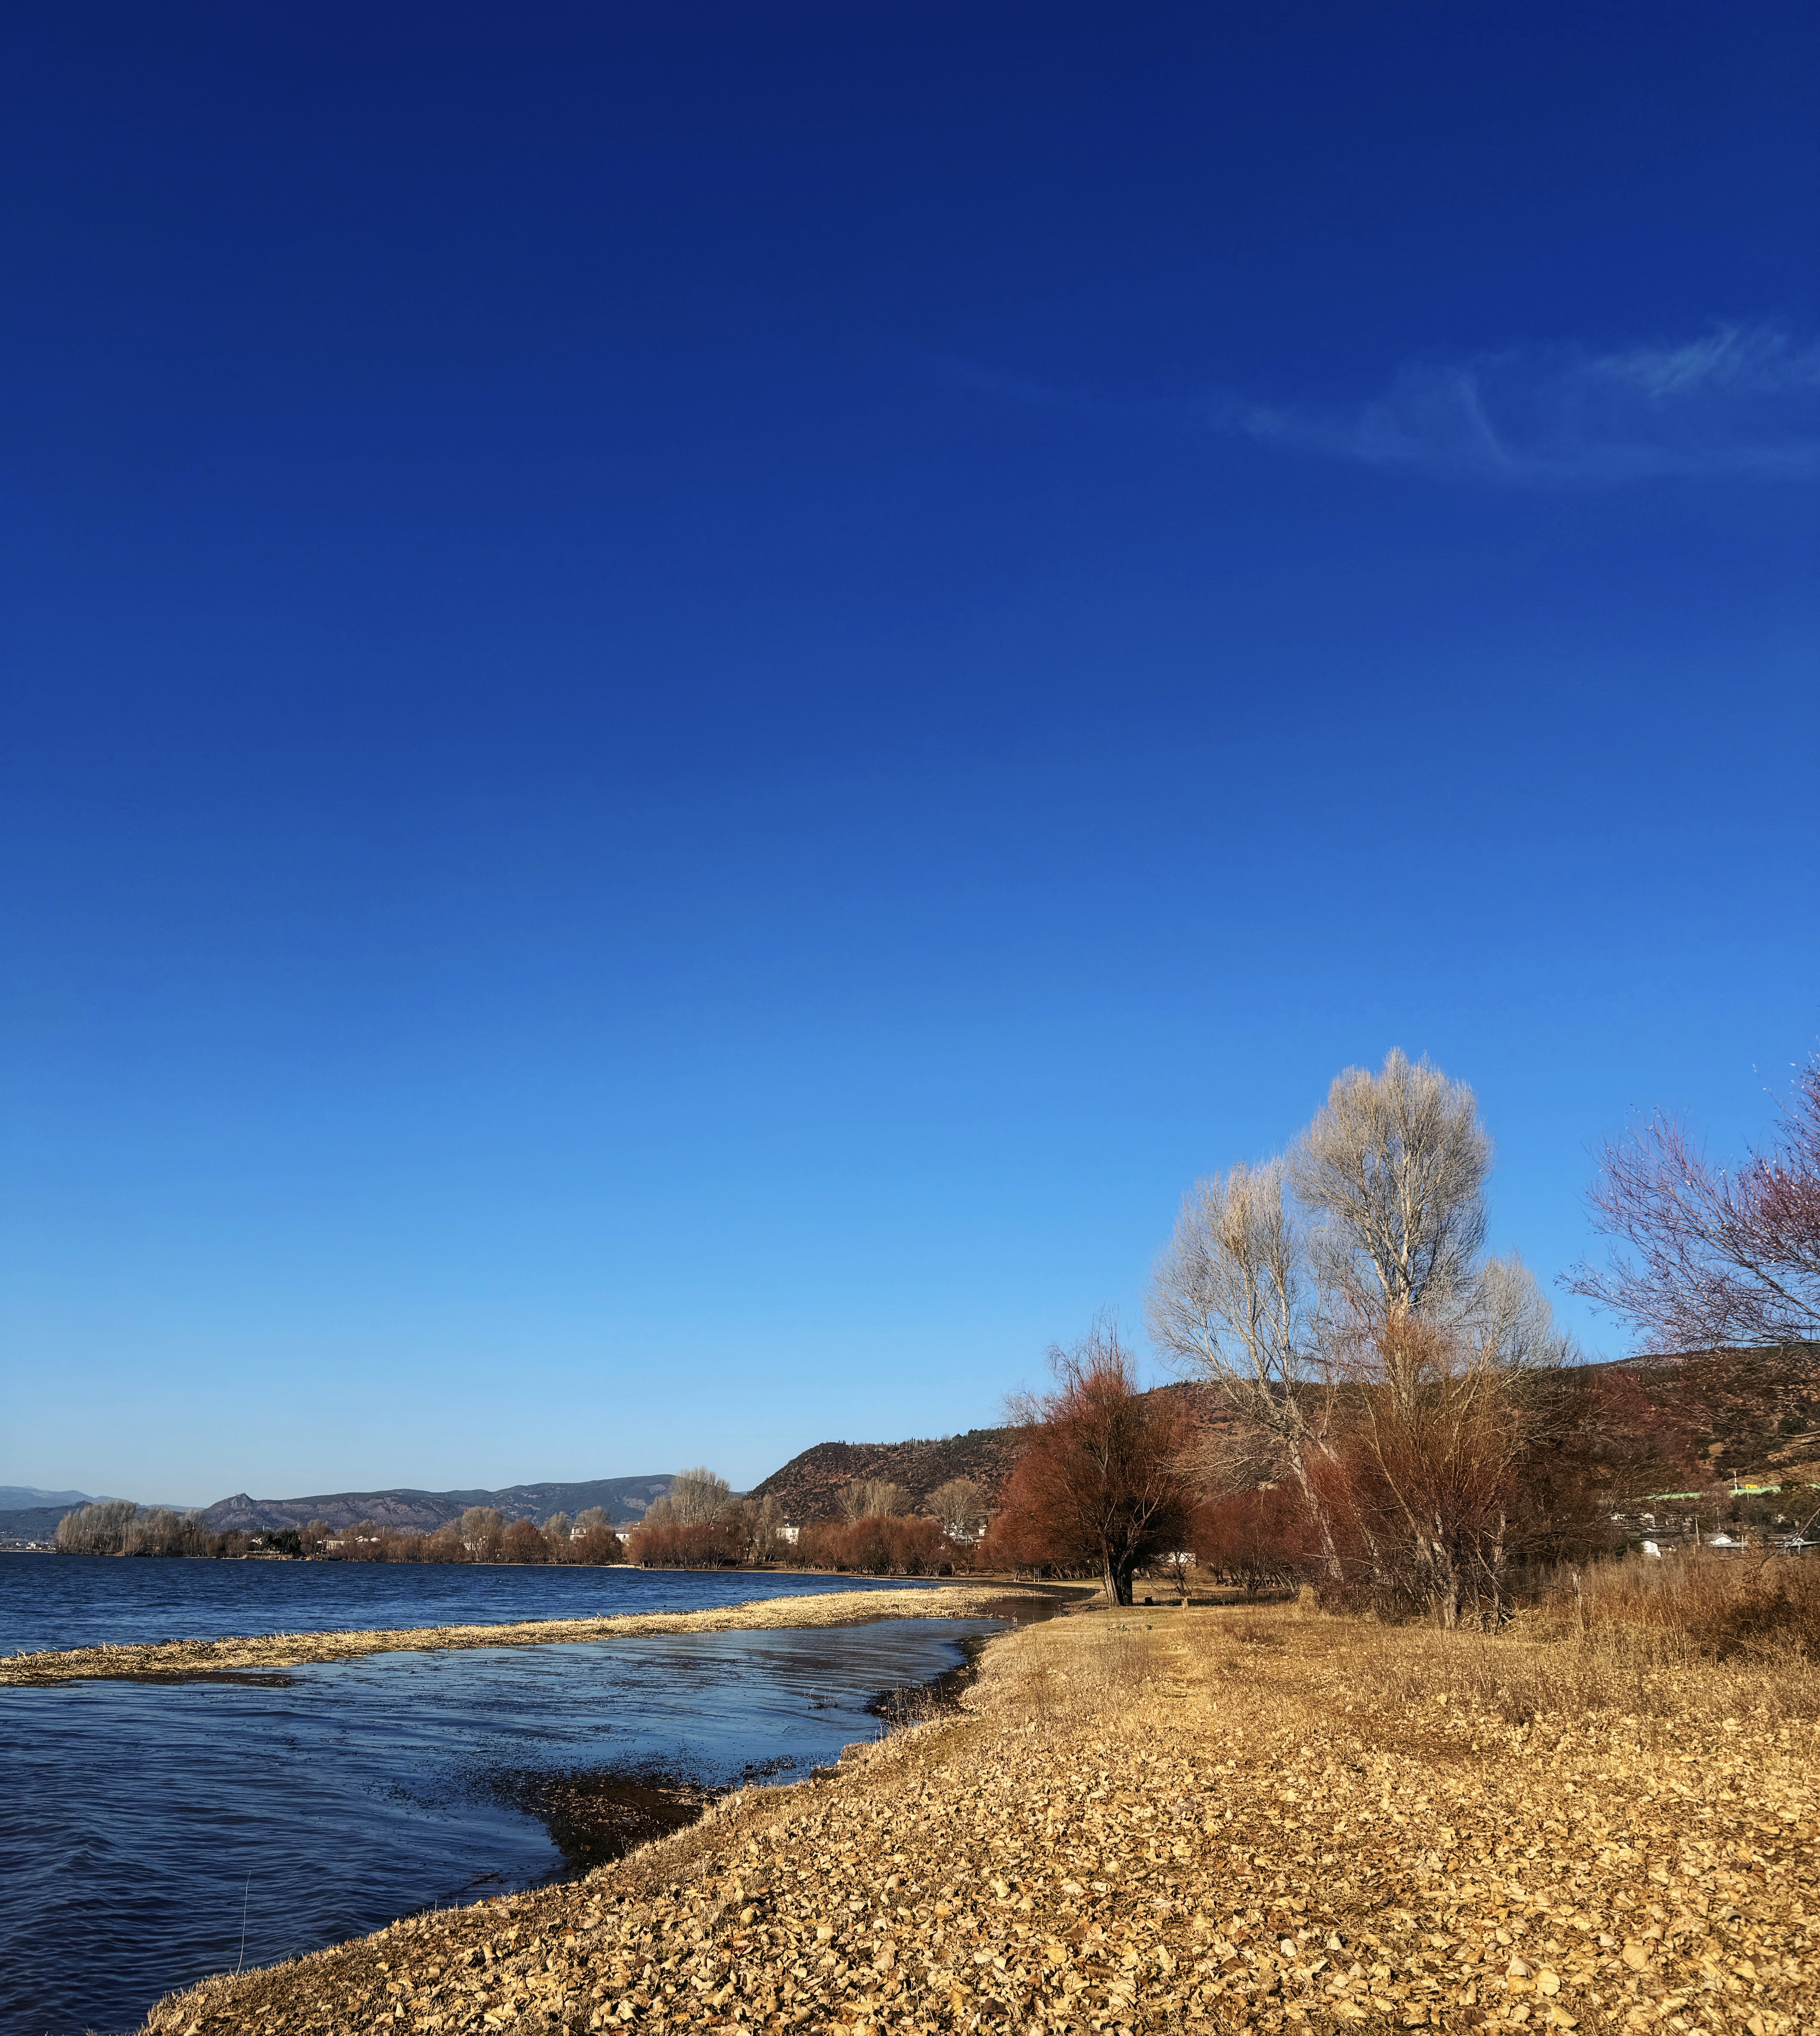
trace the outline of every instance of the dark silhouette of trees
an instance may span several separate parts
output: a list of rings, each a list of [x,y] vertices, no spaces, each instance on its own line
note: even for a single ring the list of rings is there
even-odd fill
[[[1112,1325],[1102,1322],[1073,1349],[1052,1348],[1049,1360],[1057,1385],[1050,1394],[1027,1396],[1014,1404],[1013,1418],[1031,1426],[1031,1442],[1009,1480],[990,1540],[993,1549],[1022,1565],[1087,1567],[1100,1574],[1110,1602],[1129,1604],[1134,1574],[1147,1561],[1186,1546],[1193,1494],[1182,1459],[1189,1438],[1186,1420],[1173,1394],[1144,1394],[1138,1386],[1134,1363]]]

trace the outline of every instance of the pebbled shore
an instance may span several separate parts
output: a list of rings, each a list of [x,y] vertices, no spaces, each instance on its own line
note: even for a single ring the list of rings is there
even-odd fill
[[[999,1584],[823,1592],[767,1598],[691,1612],[616,1615],[596,1618],[266,1635],[23,1653],[0,1658],[0,1685],[37,1686],[83,1680],[178,1680],[274,1669],[397,1651],[436,1651],[576,1643],[622,1637],[753,1629],[834,1627],[902,1618],[970,1619],[992,1616],[990,1607],[1014,1600],[1052,1601],[1056,1593]]]
[[[1556,1689],[1568,1650],[1279,1613],[1162,1609],[1071,1616],[993,1640],[963,1713],[857,1750],[814,1782],[726,1798],[695,1826],[570,1883],[401,1922],[371,1938],[170,1997],[152,2012],[144,2036],[354,2036],[354,2032],[689,2030],[1144,2032],[1384,2029],[1720,2031],[1777,2036],[1813,2028],[1820,1991],[1820,1740],[1811,1680],[1709,1669],[1536,1709],[1524,1692]]]

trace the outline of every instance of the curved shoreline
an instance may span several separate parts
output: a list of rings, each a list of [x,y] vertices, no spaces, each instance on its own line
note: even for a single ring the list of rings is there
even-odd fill
[[[821,1592],[760,1599],[695,1612],[619,1614],[585,1619],[553,1619],[409,1628],[292,1633],[48,1650],[0,1657],[0,1686],[39,1687],[75,1680],[179,1680],[350,1659],[382,1653],[573,1644],[616,1638],[769,1628],[836,1627],[895,1618],[967,1619],[992,1616],[989,1608],[1010,1600],[1053,1602],[1053,1594],[1040,1589],[995,1585]]]
[[[1762,1672],[1712,1665],[1671,1672],[1650,1715],[1624,1712],[1629,1672],[1609,1661],[1600,1684],[1572,1643],[1389,1627],[1294,1608],[1099,1610],[993,1637],[960,1713],[858,1748],[834,1770],[719,1799],[696,1823],[574,1880],[416,1917],[281,1965],[207,1980],[154,2006],[140,2036],[700,2036],[706,2029],[860,2036],[865,2031],[1046,2030],[1057,2036],[1346,2035],[1354,2027],[1623,2031],[1660,2024],[1670,2000],[1701,2022],[1795,2031],[1820,1978],[1813,1721],[1803,1669],[1784,1673],[1793,1716],[1763,1707]],[[1534,1676],[1537,1703],[1515,1704],[1509,1687]]]

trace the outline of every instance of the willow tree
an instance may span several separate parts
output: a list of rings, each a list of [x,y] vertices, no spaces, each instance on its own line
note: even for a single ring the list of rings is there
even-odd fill
[[[1110,1604],[1131,1604],[1133,1577],[1144,1564],[1186,1546],[1194,1495],[1192,1477],[1184,1462],[1188,1427],[1175,1395],[1142,1392],[1132,1357],[1110,1325],[1102,1322],[1071,1350],[1053,1346],[1048,1355],[1057,1389],[1047,1394],[1022,1396],[1012,1403],[1012,1417],[1032,1432],[1008,1484],[993,1536],[1038,1559],[1098,1570]]]

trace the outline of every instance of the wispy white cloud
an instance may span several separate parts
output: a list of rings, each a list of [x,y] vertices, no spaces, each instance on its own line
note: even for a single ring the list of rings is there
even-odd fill
[[[1327,411],[1227,398],[1214,405],[1214,421],[1220,429],[1268,443],[1380,466],[1530,486],[1594,484],[1656,477],[1807,479],[1820,476],[1820,341],[1798,341],[1778,326],[1725,325],[1690,341],[1601,353],[1570,345],[1408,364],[1380,396],[1347,410]]]

